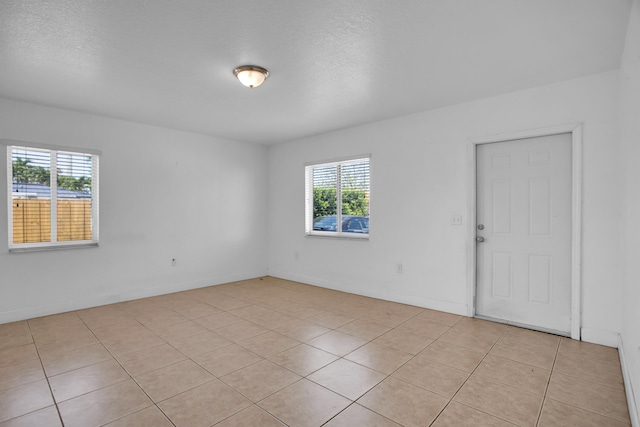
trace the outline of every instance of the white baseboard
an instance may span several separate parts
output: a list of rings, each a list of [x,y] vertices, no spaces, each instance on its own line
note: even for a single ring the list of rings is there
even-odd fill
[[[619,343],[619,334],[615,332],[583,327],[581,330],[581,340],[586,342],[617,348]]]
[[[134,291],[85,297],[78,299],[71,299],[66,301],[32,307],[23,308],[15,310],[0,312],[0,324],[7,323],[44,316],[111,304],[126,301],[155,296],[227,283],[236,281],[245,280],[266,276],[266,271],[256,271],[195,281],[170,284],[171,285],[157,286],[149,285]]]
[[[628,369],[624,347],[621,334],[618,338],[618,349],[623,377],[628,405],[628,408],[632,427],[640,427],[640,415],[637,403],[636,396]]]
[[[350,285],[345,283],[332,281],[320,278],[294,274],[280,271],[269,270],[269,275],[275,277],[330,289],[359,295],[379,299],[431,309],[460,315],[467,316],[467,305],[463,304],[411,295],[401,293],[396,290],[387,292],[376,290],[372,290],[356,284]]]

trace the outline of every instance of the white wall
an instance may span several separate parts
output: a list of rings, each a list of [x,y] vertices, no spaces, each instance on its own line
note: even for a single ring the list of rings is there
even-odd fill
[[[466,228],[469,223],[467,186],[468,142],[471,138],[578,122],[583,122],[583,225],[583,338],[615,346],[620,328],[620,294],[618,272],[618,233],[619,201],[614,190],[618,185],[618,71],[612,71],[579,79],[384,121],[278,145],[269,149],[269,271],[272,275],[357,293],[463,314],[467,313]],[[371,233],[369,241],[351,241],[304,236],[304,163],[371,152]],[[453,213],[464,215],[464,226],[450,225]],[[404,273],[395,273],[396,263],[404,263]]]
[[[630,414],[635,418],[635,425],[640,425],[638,410],[640,406],[640,270],[638,265],[640,258],[640,55],[640,0],[635,0],[631,11],[625,48],[620,72],[621,116],[621,156],[623,172],[623,188],[621,192],[624,202],[621,232],[622,276],[622,309],[621,350],[628,372],[627,397],[635,403],[635,413]]]
[[[267,149],[263,146],[247,144],[13,101],[0,98],[0,139],[5,139],[101,150],[100,167],[100,248],[7,254],[6,149],[0,153],[0,318],[0,323],[74,309],[264,275],[267,273],[266,238]],[[177,267],[171,267],[171,258],[177,258]]]

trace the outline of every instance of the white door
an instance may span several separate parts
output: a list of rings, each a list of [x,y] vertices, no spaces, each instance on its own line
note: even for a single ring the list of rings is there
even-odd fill
[[[572,209],[571,160],[571,133],[562,134],[477,145],[477,279],[476,312],[478,316],[531,327],[537,329],[568,334],[571,329],[571,227]]]

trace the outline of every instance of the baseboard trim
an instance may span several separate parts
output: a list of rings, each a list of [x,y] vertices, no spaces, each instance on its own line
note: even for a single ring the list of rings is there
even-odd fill
[[[628,368],[622,337],[620,334],[618,337],[618,349],[622,373],[624,382],[626,397],[627,397],[628,407],[632,427],[640,427],[640,414],[633,386]]]
[[[581,330],[581,340],[592,343],[606,346],[615,348],[618,347],[619,339],[619,334],[614,332],[590,328],[586,328],[582,327]]]
[[[464,316],[467,316],[467,304],[462,304],[400,293],[396,290],[389,292],[377,291],[365,288],[361,285],[332,281],[320,278],[270,270],[269,275],[273,277],[294,281],[311,285],[344,292],[373,298],[426,308]]]
[[[0,324],[67,312],[149,297],[228,283],[238,281],[251,279],[266,276],[266,271],[248,272],[188,282],[184,282],[158,286],[150,285],[131,292],[122,292],[115,294],[109,294],[69,300],[55,303],[9,311],[0,312]]]

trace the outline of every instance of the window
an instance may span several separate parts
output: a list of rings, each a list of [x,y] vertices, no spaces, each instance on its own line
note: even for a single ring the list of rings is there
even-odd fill
[[[98,155],[71,151],[9,145],[7,158],[8,162],[9,228],[9,248],[10,252],[77,246],[95,246],[98,242]]]
[[[305,221],[305,230],[308,235],[319,235],[339,237],[362,238],[369,237],[370,171],[370,157],[359,157],[359,158],[316,164],[305,165],[305,193],[306,198]]]

